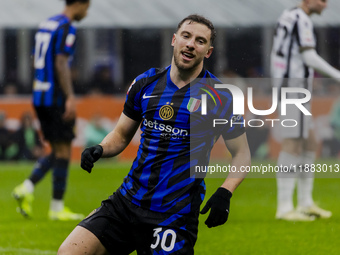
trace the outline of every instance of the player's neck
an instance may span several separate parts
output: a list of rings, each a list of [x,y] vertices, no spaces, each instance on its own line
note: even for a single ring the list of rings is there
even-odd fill
[[[312,13],[308,7],[305,2],[302,2],[299,7],[300,7],[309,17]]]
[[[170,73],[170,77],[172,82],[179,88],[181,88],[188,84],[194,79],[198,77],[201,72],[203,67],[203,63],[192,70],[180,70],[175,64],[173,60],[172,63]]]
[[[72,9],[73,8],[67,7],[66,6],[62,14],[69,18],[71,22],[72,21],[74,20],[74,13]]]

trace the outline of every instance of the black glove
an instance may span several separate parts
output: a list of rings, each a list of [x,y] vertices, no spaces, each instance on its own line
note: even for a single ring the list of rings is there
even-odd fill
[[[101,145],[97,145],[85,149],[82,153],[81,156],[81,167],[88,172],[91,173],[91,171],[94,165],[93,163],[95,162],[101,157],[103,153],[103,149]]]
[[[217,189],[217,190],[210,198],[200,213],[203,214],[207,213],[210,208],[212,210],[211,211],[205,223],[209,228],[224,224],[228,219],[230,204],[230,200],[232,196],[232,193],[228,190],[224,188],[221,187]]]

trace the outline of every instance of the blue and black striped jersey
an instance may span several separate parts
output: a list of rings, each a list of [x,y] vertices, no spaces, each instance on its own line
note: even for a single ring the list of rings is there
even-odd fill
[[[204,198],[205,190],[205,184],[203,178],[194,178],[190,172],[190,167],[197,165],[208,165],[212,147],[221,134],[225,140],[235,138],[244,133],[243,125],[232,127],[225,125],[215,128],[204,124],[213,118],[222,118],[230,120],[233,116],[232,111],[232,97],[230,92],[226,90],[217,91],[213,88],[215,83],[222,83],[208,71],[203,69],[197,80],[179,89],[170,79],[170,72],[171,66],[163,69],[151,69],[137,77],[129,89],[123,111],[125,115],[137,121],[141,121],[141,140],[137,155],[127,176],[119,189],[122,195],[137,205],[151,210],[160,212],[185,214],[193,211],[197,211]],[[219,93],[217,101],[212,103],[214,107],[208,107],[209,111],[207,115],[201,115],[200,106],[201,93]]]
[[[39,25],[39,29],[35,35],[34,62],[34,66],[35,70],[34,74],[33,91],[33,102],[34,106],[56,106],[60,107],[64,105],[64,95],[58,83],[55,67],[55,58],[57,54],[73,55],[75,46],[76,30],[71,24],[69,19],[65,16],[63,14],[54,16],[43,22]]]

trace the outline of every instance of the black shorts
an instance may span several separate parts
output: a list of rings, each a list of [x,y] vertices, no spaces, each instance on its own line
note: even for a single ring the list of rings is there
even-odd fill
[[[174,214],[160,213],[144,209],[132,203],[121,195],[119,190],[107,199],[103,201],[100,207],[95,210],[81,222],[78,224],[93,233],[101,242],[110,254],[117,254],[122,255],[129,254],[136,250],[138,255],[143,254],[166,254],[187,255],[194,254],[194,246],[197,239],[198,223],[198,212],[186,215],[180,214]]]
[[[41,128],[45,139],[51,142],[60,141],[64,141],[68,142],[72,140],[75,136],[74,134],[75,120],[65,122],[62,117],[63,113],[64,112],[62,108],[52,107],[35,107],[36,113],[40,122]]]

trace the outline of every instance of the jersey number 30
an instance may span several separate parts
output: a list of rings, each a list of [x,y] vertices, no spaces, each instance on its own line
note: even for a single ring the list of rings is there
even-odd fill
[[[34,63],[34,67],[37,69],[43,69],[45,66],[45,58],[48,47],[50,43],[51,38],[51,34],[50,33],[42,32],[38,32],[35,37],[35,48]]]
[[[176,238],[176,233],[174,230],[170,229],[165,230],[163,234],[162,239],[159,234],[162,230],[162,228],[156,228],[155,227],[153,236],[156,237],[156,240],[154,244],[151,244],[151,248],[154,249],[160,244],[161,245],[161,249],[165,251],[170,251],[174,249]],[[168,238],[170,238],[170,241],[168,245],[166,243]]]

